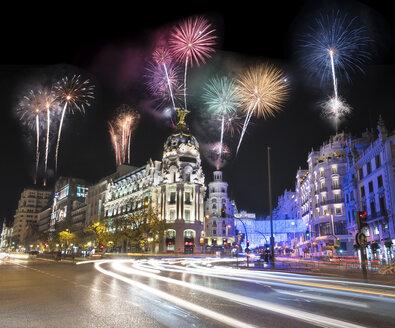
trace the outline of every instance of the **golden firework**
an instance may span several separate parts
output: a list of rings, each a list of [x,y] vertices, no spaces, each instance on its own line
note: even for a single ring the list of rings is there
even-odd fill
[[[283,71],[270,64],[261,64],[255,66],[249,67],[246,71],[241,74],[237,80],[237,86],[243,111],[250,117],[253,113],[258,118],[263,117],[265,120],[271,116],[274,117],[276,113],[281,110],[283,104],[288,97],[289,93],[289,85]]]

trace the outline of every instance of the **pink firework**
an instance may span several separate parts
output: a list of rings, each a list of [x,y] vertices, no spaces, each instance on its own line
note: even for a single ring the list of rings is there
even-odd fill
[[[152,95],[163,103],[165,102],[172,101],[174,107],[175,107],[175,103],[180,97],[182,100],[182,92],[183,90],[181,81],[180,83],[181,76],[181,72],[180,67],[171,62],[166,65],[158,65],[154,62],[148,64],[146,78],[147,76],[147,82],[146,82],[148,89]]]
[[[172,60],[171,52],[167,48],[163,47],[158,47],[153,53],[153,55],[152,55],[155,62],[159,65],[168,65]]]
[[[216,36],[212,33],[216,30],[210,29],[212,27],[205,18],[199,16],[188,18],[174,28],[169,40],[169,47],[174,56],[177,61],[181,62],[191,61],[191,67],[195,63],[199,66],[200,61],[204,63],[206,58],[210,58],[216,44]]]
[[[205,18],[198,16],[196,17],[191,17],[185,20],[174,28],[169,40],[169,47],[176,61],[181,62],[185,62],[184,83],[184,105],[187,109],[187,103],[186,99],[187,89],[186,83],[187,79],[187,68],[190,60],[192,67],[195,62],[199,66],[200,62],[205,63],[205,59],[211,57],[211,53],[214,52],[213,46],[216,45],[216,36],[212,34],[215,30],[211,29],[211,26]]]
[[[217,142],[210,147],[209,155],[209,159],[216,168],[217,170],[224,166],[231,153],[229,148],[227,145],[220,142]]]

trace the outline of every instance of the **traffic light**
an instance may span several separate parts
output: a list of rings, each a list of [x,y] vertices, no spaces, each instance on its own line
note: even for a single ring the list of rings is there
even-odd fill
[[[224,218],[226,217],[226,213],[224,208],[222,209],[221,210],[221,217]]]
[[[308,230],[307,229],[305,235],[306,233],[306,238],[309,238],[310,236],[310,231]]]
[[[357,222],[358,228],[359,230],[363,228],[364,227],[368,226],[367,222],[367,212],[365,211],[358,211],[356,212],[357,218]]]
[[[249,240],[246,240],[247,249],[249,246]]]

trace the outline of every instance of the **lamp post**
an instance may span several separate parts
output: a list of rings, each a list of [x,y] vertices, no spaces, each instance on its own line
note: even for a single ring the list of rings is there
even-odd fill
[[[248,240],[248,235],[246,227],[244,222],[239,218],[234,217],[237,219],[241,222],[245,230],[246,240]]]
[[[274,251],[274,245],[273,226],[272,208],[272,204],[271,185],[271,179],[270,160],[270,147],[267,147],[268,157],[268,181],[269,195],[269,199],[270,219],[270,223],[271,235],[270,239],[271,255],[272,267],[273,269],[275,264]]]
[[[267,244],[267,240],[265,235],[261,232],[256,230],[255,232],[260,234],[264,237],[265,241],[266,245]]]
[[[248,242],[247,244],[248,239],[248,235],[247,230],[245,224],[240,218],[235,218],[241,221],[239,222],[243,223],[242,224],[245,230],[246,243],[247,247],[245,248],[248,248]],[[248,253],[247,256],[247,267],[249,267],[248,257]],[[238,252],[237,255],[238,257]]]

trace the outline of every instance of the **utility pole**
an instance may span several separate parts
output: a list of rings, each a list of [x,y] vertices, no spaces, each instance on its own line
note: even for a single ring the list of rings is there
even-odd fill
[[[271,235],[270,239],[271,253],[272,268],[274,268],[275,263],[274,252],[274,245],[273,226],[272,208],[272,204],[271,185],[271,179],[270,160],[270,147],[267,147],[268,157],[268,179],[269,197],[269,201],[270,217],[270,221]]]

